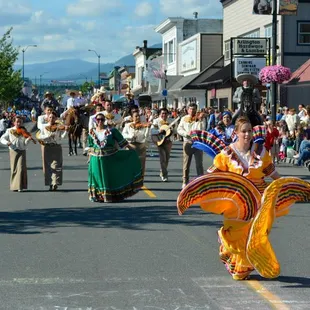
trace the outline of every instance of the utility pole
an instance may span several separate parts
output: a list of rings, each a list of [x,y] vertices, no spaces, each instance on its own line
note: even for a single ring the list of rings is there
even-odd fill
[[[273,0],[272,5],[273,12],[272,13],[272,65],[276,65],[277,63],[277,0]],[[271,112],[272,120],[276,122],[277,106],[277,83],[272,81],[271,86]]]

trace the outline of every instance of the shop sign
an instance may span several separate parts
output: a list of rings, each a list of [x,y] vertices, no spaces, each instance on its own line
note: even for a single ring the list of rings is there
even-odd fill
[[[241,55],[263,55],[267,54],[267,40],[265,39],[245,38],[235,38],[234,41],[234,54]]]
[[[235,77],[236,77],[241,74],[249,74],[253,75],[257,77],[261,69],[266,66],[266,59],[264,58],[247,58],[243,57],[245,58],[235,58]]]

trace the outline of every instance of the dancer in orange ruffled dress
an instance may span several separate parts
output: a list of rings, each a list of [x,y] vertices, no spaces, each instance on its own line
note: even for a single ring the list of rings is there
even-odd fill
[[[213,166],[208,169],[209,174],[200,177],[189,183],[181,192],[178,198],[178,208],[180,216],[190,205],[199,204],[203,210],[224,216],[224,225],[218,232],[220,247],[219,255],[227,269],[235,280],[247,279],[251,272],[255,270],[265,278],[276,278],[280,272],[280,266],[268,238],[275,217],[286,215],[289,211],[289,207],[296,201],[310,201],[310,183],[296,178],[280,178],[269,154],[261,143],[253,143],[263,139],[264,128],[260,127],[257,128],[254,141],[252,127],[248,118],[242,117],[237,120],[235,130],[238,138],[236,142],[225,147],[215,156]],[[275,180],[269,185],[265,182],[264,177],[270,177]]]

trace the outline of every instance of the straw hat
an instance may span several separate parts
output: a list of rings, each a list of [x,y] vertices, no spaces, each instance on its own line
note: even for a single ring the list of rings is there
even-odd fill
[[[242,84],[244,80],[249,80],[253,85],[257,84],[258,80],[256,76],[249,74],[248,74],[242,73],[244,74],[239,74],[236,78],[237,82],[240,84]]]
[[[106,93],[106,91],[104,87],[105,86],[101,86],[99,90],[98,89],[97,93],[102,94]]]
[[[54,95],[50,92],[48,91],[47,91],[44,96],[45,97]]]

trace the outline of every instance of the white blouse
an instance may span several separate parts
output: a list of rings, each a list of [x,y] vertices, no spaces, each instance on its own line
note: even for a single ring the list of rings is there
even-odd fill
[[[38,116],[37,123],[37,128],[41,131],[42,131],[44,127],[48,124],[47,115],[43,114],[45,115],[42,115]]]
[[[46,129],[50,126],[44,126],[44,127],[40,134],[40,139],[44,141],[45,144],[60,144],[61,140],[62,139],[66,137],[67,131],[63,130],[57,130],[53,132]]]
[[[184,142],[189,142],[192,140],[187,137],[189,136],[191,131],[194,130],[205,130],[205,125],[206,127],[205,120],[199,121],[191,121],[191,117],[188,115],[183,117],[182,117],[179,125],[177,129],[178,134],[182,136],[184,138]]]
[[[21,135],[17,136],[15,132],[16,131],[16,127],[12,127],[12,128],[7,129],[5,133],[1,136],[0,143],[4,145],[8,145],[10,142],[11,144],[9,147],[10,149],[15,150],[24,150],[26,149],[26,145],[29,143],[30,139],[31,138],[25,138]]]
[[[135,124],[133,123],[127,123],[124,128],[122,132],[123,137],[130,143],[136,142],[139,143],[146,143],[150,133],[150,129],[149,127],[145,127],[138,129],[133,128],[132,124]]]

